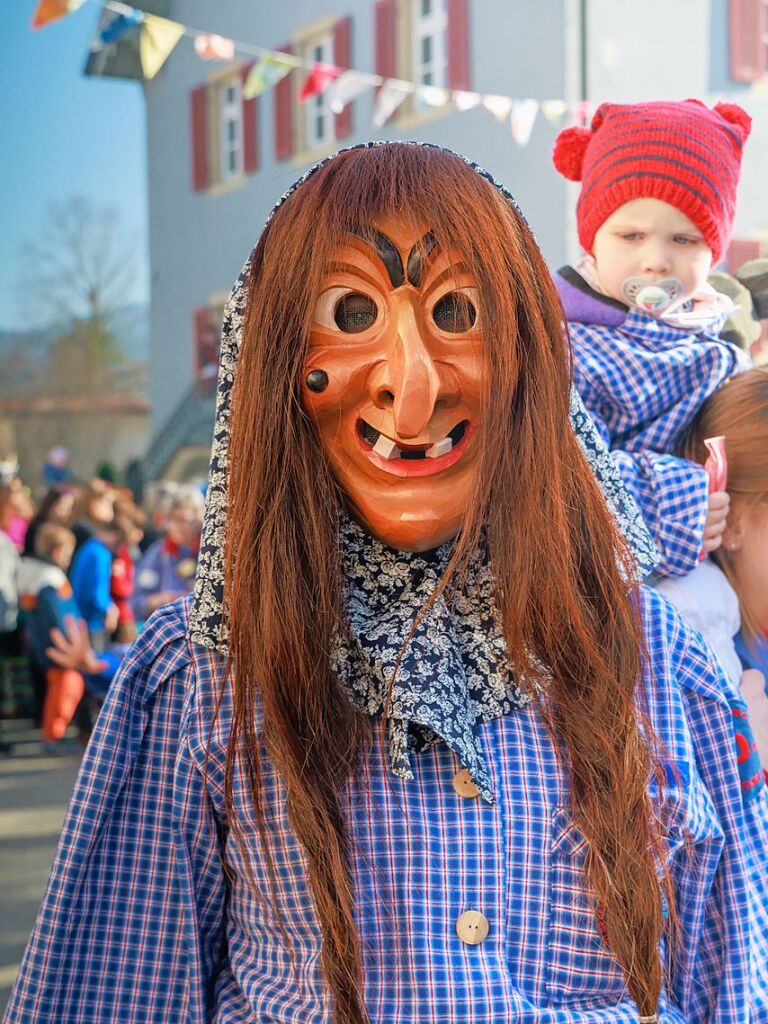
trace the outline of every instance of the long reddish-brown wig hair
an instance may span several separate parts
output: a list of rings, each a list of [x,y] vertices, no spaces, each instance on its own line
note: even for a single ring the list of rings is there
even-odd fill
[[[561,308],[546,266],[521,214],[486,180],[457,156],[432,147],[391,144],[347,151],[324,165],[289,197],[270,220],[252,256],[248,309],[233,401],[225,587],[234,677],[234,714],[227,761],[228,807],[236,763],[248,773],[257,816],[261,820],[259,740],[283,778],[291,823],[306,850],[310,886],[323,938],[322,964],[334,1002],[335,1024],[363,1024],[367,1018],[362,996],[362,962],[353,913],[352,854],[339,795],[370,735],[368,724],[345,699],[328,663],[331,638],[344,621],[337,523],[341,498],[300,398],[313,309],[334,250],[347,232],[380,217],[410,215],[429,226],[440,242],[458,247],[476,278],[488,365],[476,500],[467,512],[448,573],[458,579],[484,530],[488,537],[511,666],[519,678],[535,678],[547,668],[545,715],[568,771],[573,818],[587,839],[586,881],[614,956],[625,972],[629,992],[643,1014],[655,1013],[662,982],[659,943],[665,925],[657,866],[661,858],[660,827],[647,790],[658,764],[634,696],[642,670],[642,632],[628,579],[631,560],[573,432],[568,428],[570,369]],[[257,705],[263,713],[263,736],[255,736]],[[235,814],[230,810],[230,827],[239,836]]]

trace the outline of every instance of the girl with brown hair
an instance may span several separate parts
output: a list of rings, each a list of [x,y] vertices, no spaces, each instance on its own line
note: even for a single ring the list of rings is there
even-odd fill
[[[727,489],[732,503],[722,545],[685,578],[662,581],[659,587],[692,626],[700,631],[717,655],[731,682],[742,689],[761,756],[744,757],[741,762],[742,785],[751,790],[750,782],[763,780],[760,764],[768,768],[768,705],[763,667],[768,633],[768,367],[756,367],[732,378],[704,403],[681,450],[681,456],[703,466],[708,458],[707,438],[721,438],[727,461]]]
[[[744,1021],[751,1005],[768,1013],[766,965],[748,972],[755,936],[750,871],[765,855],[766,833],[740,839],[742,806],[727,703],[707,651],[658,597],[631,582],[653,566],[648,536],[571,386],[560,306],[540,253],[514,201],[479,168],[437,147],[385,142],[344,151],[313,169],[280,201],[233,292],[226,314],[209,491],[195,595],[155,614],[115,680],[84,763],[45,900],[6,1019],[274,1022],[489,1022]]]

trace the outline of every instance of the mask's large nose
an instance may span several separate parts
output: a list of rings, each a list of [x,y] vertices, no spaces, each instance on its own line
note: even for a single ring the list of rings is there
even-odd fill
[[[379,409],[391,409],[396,435],[402,439],[416,438],[425,431],[433,414],[441,389],[440,375],[430,353],[421,336],[414,310],[410,302],[404,301],[398,309],[397,319],[386,360],[380,364],[371,385],[371,398]]]

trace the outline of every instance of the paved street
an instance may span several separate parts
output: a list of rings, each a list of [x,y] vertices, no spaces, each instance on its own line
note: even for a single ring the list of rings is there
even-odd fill
[[[0,1015],[5,1007],[16,972],[43,893],[68,799],[75,779],[80,760],[79,756],[47,756],[42,753],[37,732],[24,722],[6,721],[1,723],[0,740],[14,744],[11,753],[0,754],[0,921]]]

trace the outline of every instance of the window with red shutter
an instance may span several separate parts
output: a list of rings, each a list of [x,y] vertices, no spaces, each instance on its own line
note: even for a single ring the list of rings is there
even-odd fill
[[[196,375],[200,380],[201,374],[201,370],[205,363],[205,349],[206,339],[210,325],[209,315],[209,311],[207,307],[197,307],[193,312],[193,333],[194,355],[195,369]]]
[[[766,28],[766,6],[764,0],[729,0],[729,28],[730,74],[735,81],[750,82],[762,76],[767,69],[765,36]]]
[[[447,83],[449,88],[459,90],[470,90],[469,23],[469,0],[448,0],[447,6],[448,14],[447,32],[448,54]]]
[[[375,17],[374,25],[375,43],[375,73],[384,78],[396,78],[398,70],[397,49],[397,11],[396,0],[376,0],[374,11]],[[377,94],[380,86],[376,86]]]
[[[350,68],[352,64],[351,33],[351,18],[347,17],[335,22],[333,33],[333,48],[334,56],[333,61],[336,66],[345,70]],[[336,139],[342,139],[350,135],[353,130],[353,103],[348,103],[341,113],[335,115],[335,133]]]
[[[244,137],[242,85],[239,73],[236,68],[232,73],[221,79],[215,85],[208,87],[214,90],[216,103],[215,128],[209,130],[209,137],[215,130],[217,143],[216,178],[218,182],[228,182],[241,180],[244,173]]]
[[[207,391],[214,389],[217,378],[221,339],[221,332],[218,325],[221,321],[216,310],[209,306],[196,308],[193,312],[194,354],[196,376],[202,388]]]
[[[327,89],[319,93],[315,93],[302,102],[296,112],[299,124],[294,130],[294,136],[298,143],[308,154],[332,144],[336,136],[336,116],[330,108],[330,99]],[[331,65],[335,63],[334,24],[329,24],[325,29],[303,40],[300,49],[300,54],[306,67],[312,67],[316,64],[326,64]]]
[[[207,189],[209,182],[207,123],[207,88],[204,84],[192,90],[190,94],[191,140],[192,179],[193,188],[197,191]]]
[[[375,67],[376,73],[384,78],[390,78],[397,77],[396,36],[396,0],[376,0],[375,9]]]
[[[249,99],[242,98],[243,162],[243,169],[246,174],[255,172],[259,166],[259,117],[260,113],[259,96]],[[241,70],[241,81],[244,86],[252,66],[248,65]]]
[[[292,73],[289,73],[277,83],[274,89],[275,154],[277,160],[286,160],[293,154],[293,92]],[[280,52],[293,53],[292,46],[284,45],[278,48]]]
[[[448,33],[448,0],[415,0],[410,9],[411,21],[410,25],[412,73],[414,81],[423,85],[445,88],[448,83],[448,55],[446,46]],[[417,96],[416,107],[421,107]]]

